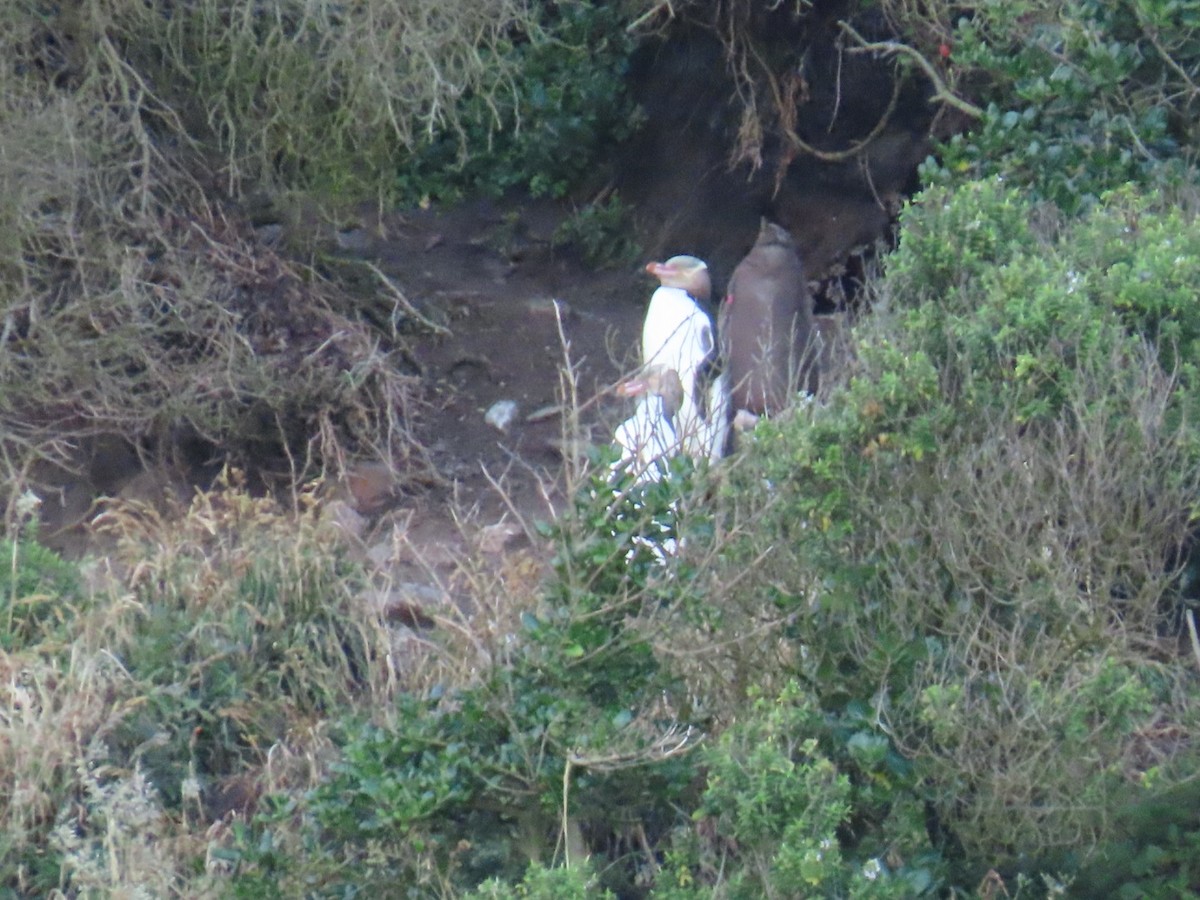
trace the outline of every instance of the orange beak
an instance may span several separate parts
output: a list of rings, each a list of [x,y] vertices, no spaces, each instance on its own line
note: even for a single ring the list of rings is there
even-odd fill
[[[642,395],[648,392],[649,386],[646,380],[642,378],[632,378],[617,384],[614,389],[614,393],[622,397],[633,397]]]

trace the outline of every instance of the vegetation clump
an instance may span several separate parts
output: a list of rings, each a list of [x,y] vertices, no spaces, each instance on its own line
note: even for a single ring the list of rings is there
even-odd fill
[[[3,888],[24,895],[46,895],[62,884],[81,890],[138,885],[185,893],[194,876],[191,854],[204,854],[204,840],[190,829],[252,805],[261,786],[255,781],[269,754],[290,746],[320,746],[311,733],[324,720],[376,705],[391,695],[395,677],[382,611],[369,606],[365,571],[348,561],[334,525],[321,517],[310,494],[294,512],[249,496],[235,478],[166,516],[139,505],[115,504],[102,519],[116,541],[108,572],[78,603],[83,587],[61,575],[76,568],[24,541],[12,555],[18,580],[8,589],[18,608],[27,608],[54,584],[54,603],[75,613],[51,630],[12,629],[3,664],[8,674],[5,717],[1,721],[4,770],[11,775],[0,860]],[[163,856],[154,846],[176,848]]]
[[[772,484],[770,533],[788,536],[768,567],[752,576],[767,602],[797,610],[789,634],[805,649],[799,671],[835,715],[865,703],[875,710],[879,727],[925,779],[923,795],[966,859],[1086,861],[1101,853],[1120,814],[1186,784],[1195,765],[1190,745],[1157,743],[1160,728],[1195,731],[1194,660],[1179,654],[1191,603],[1184,579],[1199,473],[1192,410],[1195,373],[1188,300],[1172,301],[1171,277],[1162,279],[1150,310],[1133,300],[1144,275],[1168,255],[1187,277],[1196,223],[1132,192],[1115,195],[1080,220],[1040,217],[1031,203],[993,180],[954,191],[928,190],[907,212],[901,244],[880,287],[880,310],[859,328],[856,369],[827,405],[764,432],[736,505],[763,503],[755,484]],[[1161,217],[1172,226],[1143,234],[1129,223]]]
[[[872,306],[854,327],[852,359],[815,400],[759,426],[718,470],[679,462],[656,483],[631,484],[601,451],[570,482],[571,508],[542,534],[551,562],[520,552],[493,566],[462,560],[452,585],[462,600],[421,636],[389,625],[369,599],[377,582],[309,488],[283,507],[230,475],[175,509],[114,502],[99,514],[112,553],[80,567],[38,546],[24,480],[39,460],[69,457],[67,443],[114,430],[150,448],[187,432],[222,450],[300,459],[291,477],[365,449],[390,460],[408,453],[414,388],[399,368],[405,323],[379,330],[312,273],[269,250],[221,204],[253,185],[437,196],[518,186],[559,195],[588,172],[601,136],[630,124],[618,81],[630,34],[614,4],[261,4],[240,9],[210,0],[175,7],[81,0],[41,17],[22,4],[3,7],[0,139],[0,454],[12,487],[0,557],[0,886],[14,895],[657,897],[1036,895],[1188,896],[1200,893],[1196,791],[1200,641],[1196,629],[1200,231],[1191,165],[1196,26],[1188,3],[878,4],[909,41],[862,47],[931,73],[975,126],[950,143],[901,217],[898,246],[869,284]],[[591,206],[560,236],[598,253],[621,208],[615,196]],[[602,37],[593,67],[565,77]]]
[[[938,3],[917,5],[889,1],[880,4],[899,29],[936,69],[948,89],[965,95],[972,103],[970,127],[956,132],[928,176],[944,182],[965,174],[971,178],[1000,174],[1072,213],[1097,203],[1106,192],[1131,182],[1165,190],[1190,179],[1189,170],[1196,161],[1197,141],[1192,122],[1198,95],[1196,34],[1200,21],[1192,4],[1134,0],[1112,4],[1085,0],[1041,0],[1011,5]]]
[[[559,196],[595,171],[595,154],[633,123],[619,78],[632,39],[616,26],[616,10],[607,6],[513,2],[318,4],[283,1],[239,11],[212,0],[165,9],[153,4],[81,0],[42,15],[18,3],[3,10],[0,49],[11,63],[0,75],[5,113],[0,130],[0,229],[3,233],[0,346],[0,432],[8,472],[22,476],[36,459],[70,462],[70,448],[98,435],[118,434],[147,453],[169,456],[189,441],[236,465],[272,461],[289,476],[342,467],[350,456],[370,456],[409,472],[424,468],[411,431],[420,407],[417,381],[405,355],[406,333],[422,325],[400,307],[382,317],[358,299],[282,255],[245,224],[237,205],[252,194],[342,203],[365,198],[416,201],[518,187]]]

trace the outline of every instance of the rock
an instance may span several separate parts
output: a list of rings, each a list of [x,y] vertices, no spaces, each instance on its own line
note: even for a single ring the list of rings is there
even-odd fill
[[[360,227],[335,230],[334,237],[335,244],[340,251],[355,255],[368,255],[372,249],[374,241],[373,236],[365,229]]]
[[[349,537],[359,540],[363,539],[367,526],[367,519],[353,508],[349,502],[341,499],[335,499],[326,504],[323,510],[323,515],[339,529]]]
[[[510,541],[523,533],[523,529],[517,523],[502,521],[479,529],[478,547],[484,554],[497,555],[503,552]]]
[[[485,422],[503,432],[507,432],[509,427],[516,416],[519,408],[517,402],[512,400],[502,400],[495,403],[490,407],[485,415]]]
[[[405,625],[412,629],[433,627],[435,623],[433,616],[446,609],[448,602],[443,592],[433,586],[410,582],[403,582],[388,590],[374,591],[368,599],[375,604],[386,621]]]
[[[393,537],[389,536],[387,539],[376,542],[369,547],[366,553],[366,559],[377,569],[383,570],[395,561],[396,549]]]
[[[349,501],[354,510],[361,515],[370,516],[383,510],[395,497],[395,474],[389,466],[379,462],[360,462],[351,466],[344,476],[342,483]]]

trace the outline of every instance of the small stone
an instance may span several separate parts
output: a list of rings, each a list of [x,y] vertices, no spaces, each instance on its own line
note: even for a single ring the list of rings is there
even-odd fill
[[[371,249],[372,238],[365,228],[358,227],[338,230],[334,234],[335,243],[339,250],[353,254],[366,254]]]
[[[393,500],[396,482],[393,470],[385,464],[377,462],[361,462],[353,465],[346,473],[343,482],[346,492],[355,511],[365,516],[369,516],[380,512]]]
[[[351,504],[341,499],[335,499],[326,504],[323,511],[324,516],[345,534],[354,539],[361,539],[366,532],[367,524],[367,519],[353,508]]]
[[[485,414],[485,422],[503,432],[506,432],[519,411],[517,401],[509,400],[501,400],[493,404]]]
[[[481,551],[486,554],[497,555],[503,552],[510,541],[522,533],[522,528],[516,523],[502,521],[479,529],[478,545]]]

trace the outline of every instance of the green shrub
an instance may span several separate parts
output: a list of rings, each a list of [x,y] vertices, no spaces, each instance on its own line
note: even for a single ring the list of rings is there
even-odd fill
[[[630,235],[633,229],[630,210],[621,201],[618,194],[614,193],[606,199],[585,205],[558,226],[553,237],[553,245],[574,247],[587,265],[596,269],[629,264],[639,253],[639,247]]]
[[[996,268],[1007,264],[1024,250],[1029,251],[1036,241],[1031,220],[1033,208],[1023,191],[1005,185],[999,178],[968,182],[955,190],[927,190],[919,201],[906,206],[901,214],[901,251],[888,259],[888,276],[898,300],[910,304],[929,298],[939,298],[958,307],[961,289]]]
[[[490,880],[465,896],[474,900],[517,900],[522,897],[531,900],[590,900],[594,898],[601,900],[615,900],[611,891],[599,889],[595,877],[584,867],[550,869],[532,864],[519,884],[511,886],[497,880]]]
[[[1200,352],[1200,312],[1195,301],[1195,286],[1200,276],[1200,231],[1193,212],[1178,208],[1168,200],[1145,196],[1129,188],[1103,196],[1103,207],[1082,220],[1071,234],[1072,261],[1078,270],[1088,272],[1087,289],[1101,307],[1114,309],[1127,329],[1158,346],[1164,370],[1176,373],[1189,384],[1194,383]]]
[[[819,737],[828,734],[825,718],[810,694],[793,682],[776,698],[758,698],[744,716],[703,753],[707,772],[705,791],[689,828],[680,830],[651,896],[658,898],[799,896],[850,897],[916,897],[933,890],[934,874],[916,857],[904,857],[911,847],[898,842],[889,847],[867,841],[843,847],[842,839],[861,794],[846,773],[821,751]],[[865,771],[882,775],[888,740],[860,730],[851,744]],[[889,791],[887,805],[895,814],[904,809],[903,791]],[[886,828],[898,837],[897,814]]]
[[[941,47],[950,52],[940,68],[949,82],[985,109],[981,120],[968,133],[954,137],[943,149],[941,162],[924,174],[938,183],[997,174],[1070,212],[1094,205],[1105,192],[1130,182],[1161,189],[1194,180],[1188,172],[1197,150],[1191,110],[1198,91],[1192,74],[1200,58],[1200,17],[1192,4],[1139,0],[1111,3],[1090,0],[1036,0],[1017,4],[935,4],[917,7],[887,2],[904,30],[925,43],[919,48],[930,58],[938,58]]]
[[[537,0],[522,33],[512,34],[479,54],[489,71],[510,73],[503,88],[486,93],[466,92],[461,99],[453,128],[429,132],[427,141],[413,143],[400,162],[400,196],[411,199],[425,196],[452,198],[468,190],[496,195],[518,186],[534,194],[561,197],[580,184],[596,186],[595,172],[606,150],[630,135],[637,120],[622,77],[634,45],[619,6],[594,2],[550,3]]]
[[[37,529],[35,520],[14,538],[0,538],[0,648],[9,652],[31,649],[47,649],[46,644],[55,643],[61,648],[68,633],[67,626],[82,602],[82,592],[78,569],[32,538]]]
[[[766,545],[775,550],[738,583],[764,609],[790,609],[794,667],[831,714],[861,706],[878,711],[897,749],[911,760],[938,833],[959,858],[964,885],[992,866],[1056,859],[1069,847],[1077,868],[1117,835],[1113,824],[1120,809],[1141,806],[1180,784],[1195,761],[1191,749],[1177,743],[1149,764],[1141,748],[1163,722],[1190,732],[1197,717],[1191,664],[1177,658],[1181,629],[1180,562],[1200,482],[1191,412],[1194,385],[1193,306],[1163,260],[1170,259],[1186,279],[1193,266],[1195,221],[1130,192],[1074,223],[1039,217],[1010,191],[987,185],[953,194],[932,190],[907,215],[905,236],[880,288],[887,307],[860,324],[852,373],[826,404],[757,429],[748,464],[737,472],[728,502],[735,517],[756,506],[766,512],[753,543],[726,556],[741,567]],[[971,279],[955,279],[939,235],[980,263]],[[1164,283],[1160,292],[1142,286],[1151,272]],[[1133,218],[1148,225],[1115,240]],[[964,222],[974,226],[964,246]]]
[[[1086,367],[1086,359],[1135,352],[1133,342],[1147,341],[1158,350],[1164,370],[1187,386],[1194,381],[1200,323],[1191,292],[1200,262],[1200,228],[1194,216],[1151,196],[1127,189],[1103,196],[1103,204],[1067,225],[996,179],[952,192],[932,188],[906,210],[900,248],[889,262],[886,292],[892,306],[907,310],[898,326],[919,337],[921,348],[940,364],[942,389],[960,392],[977,383],[990,395],[1007,403],[1018,397],[1024,415],[1057,414],[1076,368]],[[961,270],[950,263],[955,257],[963,261]]]
[[[1196,852],[1200,845],[1200,821],[1197,791],[1195,782],[1187,782],[1150,801],[1133,804],[1122,811],[1114,824],[1114,839],[1105,844],[1102,853],[1082,868],[1073,885],[1073,895],[1078,897],[1106,895],[1123,900],[1165,900],[1171,898],[1196,896],[1200,891],[1200,868]],[[1151,740],[1174,740],[1169,725],[1163,730],[1147,737]]]
[[[333,525],[321,520],[311,505],[293,516],[266,500],[255,500],[234,485],[198,496],[175,523],[144,509],[119,508],[105,517],[121,541],[120,557],[131,563],[130,587],[137,602],[109,626],[108,646],[127,670],[141,696],[111,738],[114,755],[136,759],[170,805],[180,803],[187,795],[206,796],[221,780],[255,764],[298,723],[340,715],[386,695],[388,637],[378,610],[367,607],[363,570],[345,560]]]

